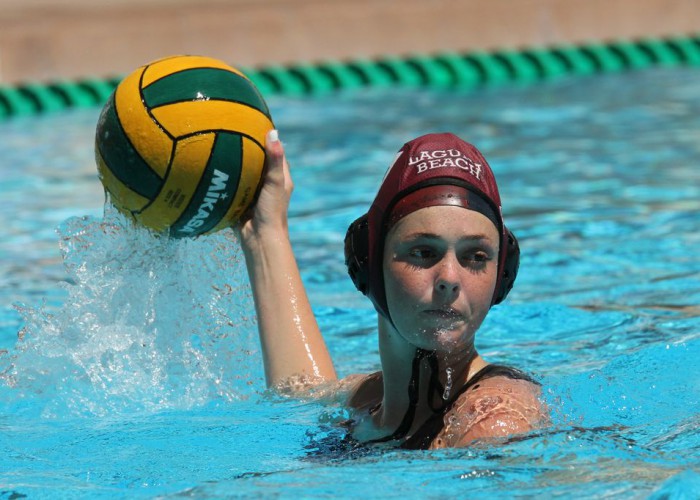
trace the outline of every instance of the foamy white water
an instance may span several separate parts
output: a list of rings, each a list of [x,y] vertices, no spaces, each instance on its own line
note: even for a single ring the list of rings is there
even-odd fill
[[[108,205],[103,219],[91,217],[72,217],[58,227],[59,245],[68,279],[64,284],[68,297],[59,310],[51,312],[45,307],[18,307],[25,321],[14,350],[2,357],[2,382],[12,388],[5,396],[20,401],[26,397],[43,401],[43,415],[48,417],[66,413],[99,415],[124,411],[156,411],[166,409],[186,409],[219,399],[233,400],[250,396],[262,387],[254,309],[242,252],[232,230],[196,239],[171,239],[154,235],[147,230],[135,226]]]

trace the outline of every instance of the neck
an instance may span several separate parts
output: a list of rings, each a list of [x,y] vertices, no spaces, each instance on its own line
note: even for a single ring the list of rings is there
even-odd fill
[[[459,390],[471,376],[486,364],[478,355],[472,341],[457,353],[445,353],[420,349],[406,342],[399,335],[394,328],[387,324],[380,324],[379,333],[379,345],[382,364],[384,390],[381,411],[375,415],[375,423],[386,432],[411,434],[431,417],[442,412],[454,400]]]

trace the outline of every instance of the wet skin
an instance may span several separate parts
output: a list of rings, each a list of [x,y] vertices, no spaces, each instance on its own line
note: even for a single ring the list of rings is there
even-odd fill
[[[392,322],[380,317],[379,331],[382,372],[360,378],[350,395],[349,404],[358,410],[354,434],[357,439],[368,441],[390,436],[401,426],[409,412],[408,397],[406,393],[417,348],[437,354],[437,368],[421,362],[414,409],[406,436],[420,435],[421,426],[435,415],[441,415],[444,427],[431,439],[430,448],[464,446],[476,440],[496,438],[529,431],[547,419],[538,400],[539,388],[528,381],[499,376],[481,380],[466,392],[460,392],[468,380],[487,364],[474,349],[474,337],[490,308],[497,278],[499,235],[493,223],[480,213],[454,206],[435,206],[418,210],[404,217],[392,227],[386,239],[383,266],[388,307]],[[435,374],[444,393],[435,393],[432,386]]]

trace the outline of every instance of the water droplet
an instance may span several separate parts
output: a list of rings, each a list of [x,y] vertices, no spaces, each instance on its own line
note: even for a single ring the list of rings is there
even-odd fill
[[[446,370],[446,376],[447,378],[444,390],[442,396],[443,400],[447,401],[449,399],[453,383],[452,378],[453,369],[449,367]]]

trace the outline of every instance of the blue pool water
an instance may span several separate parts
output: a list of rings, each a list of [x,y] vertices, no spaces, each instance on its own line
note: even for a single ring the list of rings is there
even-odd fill
[[[532,372],[542,381],[554,421],[552,428],[496,446],[433,452],[337,448],[340,432],[333,424],[345,416],[342,406],[281,398],[265,392],[252,303],[240,252],[231,231],[192,241],[164,242],[131,227],[104,206],[92,156],[92,136],[99,109],[0,122],[0,213],[3,224],[0,254],[0,498],[327,497],[700,498],[700,72],[687,68],[566,80],[537,86],[483,89],[477,92],[404,90],[355,92],[310,99],[271,98],[269,102],[287,149],[296,186],[290,211],[292,239],[313,305],[341,376],[379,368],[371,304],[352,288],[342,261],[342,242],[348,223],[365,211],[388,164],[405,140],[429,131],[452,131],[477,144],[488,158],[500,182],[507,223],[520,239],[523,254],[519,279],[507,302],[493,310],[477,337],[477,345],[487,360],[511,364]]]

